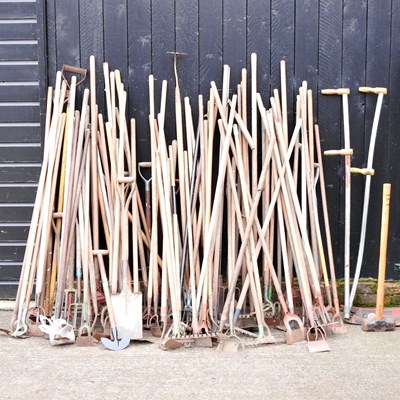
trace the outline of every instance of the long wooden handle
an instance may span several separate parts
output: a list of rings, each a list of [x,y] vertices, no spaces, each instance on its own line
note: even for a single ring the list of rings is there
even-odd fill
[[[349,95],[350,93],[350,89],[348,88],[339,88],[337,89],[323,89],[321,90],[321,94],[326,95]]]
[[[387,88],[383,87],[359,87],[359,92],[366,93],[370,93],[379,94],[381,93],[385,95],[387,94]]]
[[[378,279],[377,297],[376,304],[376,317],[377,321],[382,320],[383,315],[384,301],[384,290],[385,280],[386,266],[387,244],[388,236],[389,218],[390,204],[391,188],[391,184],[385,183],[383,186],[382,209],[381,225],[380,248]]]
[[[93,251],[93,255],[96,255],[98,259],[99,270],[100,272],[103,289],[109,316],[110,324],[111,329],[115,329],[116,327],[115,317],[114,314],[111,301],[111,296],[110,292],[109,285],[106,273],[103,257],[104,252],[100,250],[94,249]]]
[[[341,149],[339,150],[328,150],[324,151],[324,155],[327,156],[335,156],[339,155],[342,156],[346,156],[353,155],[353,149]]]
[[[361,174],[365,176],[369,175],[372,176],[375,174],[375,170],[372,168],[361,168],[351,167],[350,170],[351,173],[357,174]]]

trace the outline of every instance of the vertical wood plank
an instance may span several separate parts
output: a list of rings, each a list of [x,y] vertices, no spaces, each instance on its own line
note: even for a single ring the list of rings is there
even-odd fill
[[[247,5],[248,22],[247,27],[247,69],[250,73],[250,61],[251,53],[257,53],[258,65],[258,74],[257,78],[258,86],[258,90],[262,97],[265,104],[269,104],[267,100],[271,94],[271,85],[270,81],[271,65],[271,60],[270,56],[271,50],[271,18],[270,14],[271,8],[270,0],[250,0]]]
[[[48,0],[46,6],[46,22],[47,30],[46,34],[47,40],[46,47],[47,45],[47,57],[48,55],[47,64],[47,70],[49,85],[54,85],[57,69],[57,59],[56,36],[56,25],[55,4],[55,0]]]
[[[317,73],[318,59],[318,0],[305,0],[301,3],[297,2],[295,8],[295,66],[294,75],[296,86],[296,90],[301,86],[302,81],[306,80],[309,88],[316,94],[318,77]]]
[[[80,35],[79,18],[79,0],[71,0],[67,1],[58,1],[56,4],[56,36],[57,58],[57,69],[60,70],[64,64],[75,66],[80,66],[80,51],[79,44],[81,39]]]
[[[371,181],[371,193],[376,195],[372,195],[370,201],[370,211],[368,219],[366,243],[365,246],[365,259],[369,261],[365,266],[364,274],[369,274],[377,278],[377,269],[379,257],[380,230],[381,212],[381,196],[383,184],[389,180],[388,171],[388,107],[387,98],[383,103],[380,120],[374,159],[375,174]],[[368,1],[366,76],[366,82],[368,86],[381,86],[386,87],[389,85],[390,63],[390,36],[391,0]],[[364,148],[367,149],[369,144],[369,140],[376,104],[377,96],[369,94],[365,99],[366,106],[365,111],[366,122],[365,126],[366,130]]]
[[[210,82],[214,80],[219,89],[222,84],[222,23],[222,0],[204,0],[199,3],[199,53],[200,57],[199,78],[200,92],[204,97],[205,104],[209,97]]]
[[[364,137],[366,134],[369,138],[369,133],[365,131],[365,95],[358,92],[358,88],[365,85],[366,39],[367,7],[367,0],[345,0],[343,11],[343,86],[350,88],[351,93],[349,97],[351,143],[353,150],[352,165],[356,167],[365,167],[367,162],[369,142],[364,147]],[[361,230],[362,206],[364,197],[365,177],[357,174],[353,174],[351,183],[352,187],[352,200],[351,217],[353,227],[350,240],[352,244],[353,266],[355,269],[358,252],[358,246]]]
[[[155,82],[156,99],[160,98],[161,85],[163,80],[168,80],[168,86],[166,112],[165,131],[168,144],[175,136],[175,114],[174,110],[175,106],[175,91],[174,93],[175,82],[173,64],[173,55],[167,53],[175,51],[175,13],[174,0],[152,0],[152,65]],[[178,56],[177,65],[179,74],[181,60]],[[156,112],[159,112],[159,104],[156,104]]]
[[[291,132],[293,124],[293,110],[295,110],[295,94],[299,91],[294,86],[294,49],[295,39],[294,35],[295,25],[295,1],[291,0],[283,2],[279,0],[272,0],[271,5],[271,90],[280,89],[280,61],[285,59],[286,63],[287,91],[288,117],[288,122],[289,132]]]
[[[110,71],[117,69],[120,70],[122,82],[126,85],[128,78],[128,45],[127,22],[127,0],[104,0],[104,59],[109,63]]]
[[[246,1],[229,0],[225,0],[223,4],[223,64],[226,64],[230,66],[230,87],[232,92],[236,93],[236,86],[241,82],[241,69],[246,67]]]
[[[47,62],[47,32],[46,9],[44,0],[37,0],[37,26],[40,27],[37,34],[38,44],[38,52],[39,74],[40,75],[39,84],[38,96],[40,105],[40,121],[41,127],[45,127],[46,113],[47,90],[48,86]],[[41,129],[41,134],[40,138],[43,151],[44,137],[44,129]],[[27,140],[34,140],[32,136]]]
[[[342,81],[342,5],[340,1],[321,0],[319,11],[319,89],[341,87]],[[343,276],[343,258],[344,212],[340,212],[341,205],[344,200],[344,161],[337,157],[324,157],[324,164],[327,198],[330,210],[331,232],[335,258],[337,262],[337,271],[338,277]],[[343,141],[341,127],[342,123],[341,100],[340,96],[332,96],[318,95],[318,120],[320,127],[321,145],[323,150],[340,148]]]
[[[89,59],[91,55],[95,55],[96,67],[96,98],[99,109],[99,112],[104,113],[104,88],[102,71],[104,59],[103,45],[104,29],[98,29],[103,26],[103,2],[92,0],[79,1],[80,34],[80,49],[81,67],[89,69]]]
[[[148,77],[151,72],[151,0],[132,0],[128,2],[128,49],[129,71],[129,114],[136,119],[137,157],[139,161],[150,161],[150,139],[148,118],[149,114]]]
[[[398,67],[400,64],[400,53],[398,50],[400,47],[400,24],[395,22],[400,20],[400,2],[394,1],[392,3],[391,34],[390,75],[388,89],[388,95],[384,98],[384,102],[389,106],[388,116],[387,161],[387,180],[392,183],[392,199],[400,199],[400,187],[398,179],[400,175],[400,164],[398,160],[400,149],[400,139],[398,129],[400,125],[400,77],[398,73]],[[391,217],[389,225],[389,236],[391,239],[388,251],[390,261],[387,266],[387,279],[399,279],[400,275],[399,271],[394,269],[393,264],[400,262],[400,255],[398,250],[400,247],[400,224],[396,223],[400,220],[400,207],[396,205],[397,200],[394,200],[390,212]]]
[[[176,15],[175,19],[176,29],[176,51],[188,54],[180,58],[179,63],[180,87],[182,99],[187,95],[190,99],[194,124],[196,124],[198,112],[199,76],[199,17],[198,13],[199,3],[197,0],[176,0]]]

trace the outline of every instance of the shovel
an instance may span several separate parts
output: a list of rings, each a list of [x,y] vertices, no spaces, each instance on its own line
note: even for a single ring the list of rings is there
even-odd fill
[[[97,255],[99,268],[108,311],[111,331],[110,334],[110,339],[106,338],[101,338],[101,341],[104,346],[109,349],[115,351],[122,350],[129,346],[130,341],[130,337],[126,336],[120,339],[118,337],[118,331],[115,319],[111,302],[111,297],[107,278],[104,263],[103,254],[108,254],[108,251],[93,250],[93,255]]]
[[[143,335],[142,330],[142,293],[137,290],[133,294],[130,289],[128,282],[129,258],[129,244],[128,217],[129,205],[135,190],[133,186],[125,202],[122,195],[119,191],[121,204],[123,208],[121,215],[121,241],[122,249],[121,253],[122,259],[121,263],[122,269],[122,289],[120,293],[111,295],[111,302],[115,317],[116,324],[119,328],[119,338],[125,337],[130,337],[130,339],[142,339]],[[131,177],[125,177],[118,180],[121,184],[127,183],[130,184],[133,182]]]

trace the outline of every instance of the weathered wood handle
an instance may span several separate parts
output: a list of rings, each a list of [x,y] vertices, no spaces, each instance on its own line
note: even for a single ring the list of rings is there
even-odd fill
[[[101,255],[102,256],[107,256],[109,254],[109,250],[105,249],[104,250],[100,249],[95,250],[94,248],[91,253],[95,256]]]
[[[132,183],[135,181],[134,177],[130,176],[126,177],[121,177],[117,178],[117,182],[119,183],[123,183],[127,184]]]
[[[321,90],[321,94],[326,95],[349,95],[350,93],[350,89],[348,88],[339,88],[337,89],[323,89]]]
[[[138,165],[140,168],[151,168],[152,164],[150,161],[148,162],[139,162]]]
[[[366,93],[370,93],[379,94],[381,93],[385,95],[387,94],[387,88],[381,87],[359,87],[359,92]]]
[[[380,253],[379,257],[378,278],[377,296],[376,303],[376,320],[382,320],[383,316],[384,302],[384,290],[386,270],[387,243],[388,239],[389,216],[390,206],[391,188],[391,184],[386,183],[383,185],[382,206],[381,228],[380,243]]]
[[[366,176],[368,175],[372,176],[375,174],[375,170],[372,168],[361,168],[351,167],[350,170],[351,173],[357,174],[361,174]]]
[[[329,156],[335,156],[339,155],[342,156],[346,156],[353,155],[353,149],[341,149],[339,150],[328,150],[324,151],[324,155]]]

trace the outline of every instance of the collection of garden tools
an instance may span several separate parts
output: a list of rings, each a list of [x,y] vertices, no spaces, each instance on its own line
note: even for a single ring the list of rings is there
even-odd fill
[[[110,71],[108,63],[103,63],[103,81],[98,77],[94,56],[90,57],[89,88],[84,88],[81,105],[77,104],[77,81],[75,75],[69,80],[59,71],[54,87],[49,89],[43,162],[12,323],[13,336],[49,332],[61,342],[72,343],[71,332],[75,333],[77,344],[92,345],[99,337],[106,348],[117,351],[126,348],[132,340],[143,340],[144,329],[160,337],[160,347],[166,350],[184,346],[210,346],[219,341],[218,349],[227,350],[229,342],[236,341],[243,347],[275,343],[272,326],[285,330],[285,343],[307,342],[310,352],[329,351],[326,335],[344,331],[340,313],[329,228],[319,131],[313,112],[313,93],[304,81],[298,92],[293,129],[288,124],[285,61],[280,62],[281,86],[270,99],[263,99],[257,89],[257,55],[252,54],[250,78],[243,68],[240,82],[231,83],[229,66],[225,65],[222,72],[222,88],[212,81],[206,104],[201,94],[197,99],[198,109],[193,111],[189,97],[181,98],[179,83],[177,53],[174,53],[175,88],[169,88],[165,79],[158,88],[154,75],[149,75],[149,118],[150,160],[136,159],[136,120],[128,120],[127,95],[119,70]],[[106,114],[99,113],[95,87],[101,80],[104,86]],[[166,114],[169,89],[174,93],[174,124]],[[324,217],[323,222],[318,219],[320,203]],[[326,265],[325,248],[328,252],[329,270]],[[346,158],[351,153],[346,141]],[[30,304],[33,292],[35,296],[33,309]],[[169,142],[170,132],[175,132],[174,138]],[[248,99],[251,117],[248,124]],[[247,93],[248,79],[252,89]],[[68,330],[68,338],[61,337]]]

